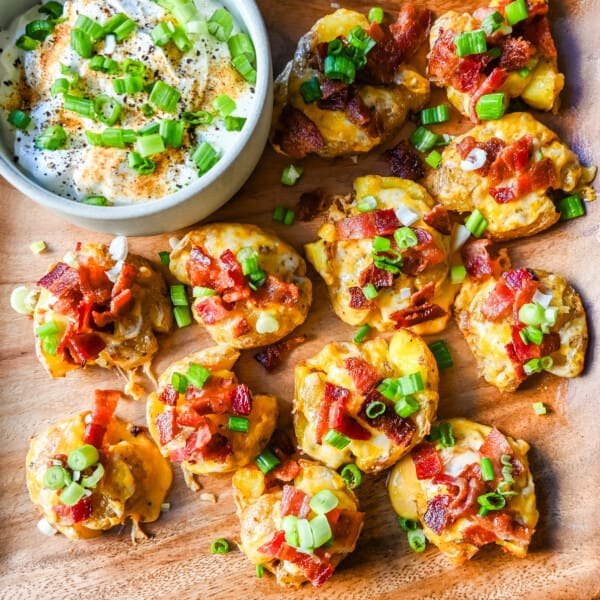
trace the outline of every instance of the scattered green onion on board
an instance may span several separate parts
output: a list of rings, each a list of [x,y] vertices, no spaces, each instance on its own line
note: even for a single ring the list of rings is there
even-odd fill
[[[291,186],[295,185],[302,175],[304,171],[302,167],[298,167],[292,164],[285,167],[282,173],[281,178],[281,183],[287,186]]]
[[[355,464],[351,463],[344,466],[341,471],[340,474],[342,478],[345,482],[347,487],[352,490],[360,486],[362,482],[362,474],[359,468]]]
[[[211,554],[225,554],[229,552],[230,548],[229,542],[223,538],[218,538],[211,543],[210,550]]]
[[[438,340],[428,344],[428,346],[434,356],[439,370],[442,370],[453,366],[453,362],[451,354],[447,345],[444,340]]]

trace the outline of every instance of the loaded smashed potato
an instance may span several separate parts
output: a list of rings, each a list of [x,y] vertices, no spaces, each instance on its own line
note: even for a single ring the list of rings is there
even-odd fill
[[[202,325],[216,342],[239,348],[251,348],[271,344],[283,338],[305,320],[312,300],[312,284],[306,276],[306,264],[294,249],[274,235],[263,231],[256,226],[227,223],[218,223],[205,226],[187,234],[170,254],[170,271],[182,282],[193,287],[194,300],[192,308],[195,320]]]
[[[30,498],[43,517],[39,527],[46,533],[58,531],[71,539],[90,538],[131,519],[133,524],[132,537],[144,537],[138,523],[154,522],[160,516],[161,506],[171,485],[172,475],[170,464],[161,454],[143,428],[123,422],[114,415],[121,392],[113,390],[95,390],[93,409],[59,421],[44,432],[32,438],[26,461],[26,477]]]
[[[300,158],[313,153],[325,158],[368,152],[394,135],[405,121],[409,112],[421,109],[428,101],[430,88],[428,80],[404,64],[416,51],[427,35],[431,18],[431,11],[405,3],[394,23],[370,21],[362,14],[342,8],[320,19],[300,41],[294,57],[275,81],[275,103],[271,142],[276,150],[293,158]]]
[[[485,545],[495,543],[514,556],[525,557],[538,520],[534,485],[526,455],[530,447],[526,442],[505,436],[497,429],[463,419],[452,419],[435,424],[429,441],[422,442],[394,467],[389,480],[389,492],[392,504],[408,532],[411,546],[416,545],[413,540],[425,537],[442,551],[451,562],[458,565],[470,559]]]

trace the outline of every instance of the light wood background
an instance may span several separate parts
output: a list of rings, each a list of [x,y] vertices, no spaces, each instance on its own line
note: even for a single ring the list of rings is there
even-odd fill
[[[342,563],[333,578],[318,592],[309,586],[285,593],[290,599],[303,597],[353,599],[398,598],[503,598],[588,599],[600,597],[600,444],[598,410],[600,375],[595,327],[600,320],[598,202],[587,206],[587,216],[528,239],[508,245],[515,264],[560,272],[581,292],[589,317],[591,340],[584,376],[568,382],[546,375],[533,378],[515,394],[501,394],[478,379],[470,353],[453,323],[442,336],[451,347],[456,366],[442,373],[439,416],[462,416],[494,424],[510,435],[528,440],[532,447],[530,458],[537,485],[540,522],[527,559],[519,560],[490,547],[465,566],[453,568],[434,547],[419,556],[409,551],[386,494],[386,474],[368,478],[358,492],[367,521],[355,553]],[[217,494],[217,504],[204,502],[186,488],[178,468],[169,498],[172,509],[146,529],[152,539],[132,546],[128,531],[114,531],[91,541],[72,542],[61,536],[46,538],[35,529],[38,516],[28,498],[24,477],[24,461],[30,435],[38,433],[56,420],[89,407],[94,387],[121,387],[118,376],[98,368],[72,373],[65,379],[50,381],[34,356],[32,322],[9,309],[10,291],[18,284],[32,285],[44,272],[49,262],[58,259],[79,240],[107,241],[111,238],[70,226],[0,181],[0,307],[0,598],[148,599],[153,598],[281,598],[284,594],[269,575],[256,580],[253,567],[239,550],[213,557],[208,549],[213,538],[224,537],[235,543],[239,536],[229,477],[202,478],[203,491]],[[600,163],[600,120],[597,116],[600,81],[598,45],[599,0],[552,2],[552,24],[568,83],[559,117],[541,117],[564,136],[587,164]],[[355,176],[389,173],[379,150],[355,164],[348,160],[304,160],[305,176],[291,189],[279,185],[281,170],[290,162],[267,148],[258,167],[244,188],[214,219],[239,220],[270,227],[297,248],[314,238],[319,221],[287,227],[270,222],[273,207],[282,204],[293,206],[301,193],[321,186],[331,193],[348,193]],[[275,375],[267,375],[247,351],[238,363],[238,373],[253,389],[278,395],[284,422],[289,421],[295,363],[316,353],[326,341],[351,339],[354,330],[338,321],[331,310],[323,284],[311,270],[315,300],[308,319],[298,331],[310,337]],[[279,72],[291,55],[299,36],[335,5],[326,0],[258,0],[271,36],[275,72]],[[154,366],[157,373],[174,359],[212,343],[197,327],[188,327],[165,339]],[[130,239],[130,250],[152,259],[168,246],[169,235]],[[144,421],[144,402],[121,402],[117,414],[141,425]],[[447,0],[430,3],[439,15],[445,9],[468,7],[473,3]],[[37,257],[30,252],[29,243],[45,239],[50,251]],[[546,417],[533,416],[533,401],[544,401],[551,411]],[[338,2],[344,7],[368,11],[372,3],[358,0]],[[400,3],[388,1],[378,3],[389,11],[398,10]],[[467,124],[459,121],[455,128],[464,130]]]

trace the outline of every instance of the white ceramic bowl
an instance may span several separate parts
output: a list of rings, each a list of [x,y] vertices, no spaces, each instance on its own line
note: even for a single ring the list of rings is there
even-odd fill
[[[168,232],[191,225],[205,218],[224,204],[238,191],[251,174],[259,160],[267,141],[272,111],[272,70],[270,49],[267,32],[258,7],[253,0],[221,0],[224,7],[228,9],[240,25],[251,37],[255,46],[257,58],[257,68],[256,99],[253,110],[235,144],[210,171],[185,189],[161,199],[135,205],[107,207],[90,206],[66,199],[45,189],[14,164],[11,150],[0,138],[0,174],[17,189],[39,204],[59,214],[68,221],[92,230],[113,234],[136,235],[148,235]],[[0,2],[0,25],[3,29],[15,18],[36,4],[38,0],[23,0],[19,2]]]

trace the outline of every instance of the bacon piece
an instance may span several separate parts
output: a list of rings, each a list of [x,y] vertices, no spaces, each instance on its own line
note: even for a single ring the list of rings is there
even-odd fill
[[[443,530],[446,525],[447,519],[447,506],[449,502],[449,497],[445,495],[438,495],[428,501],[427,509],[423,517],[424,523],[434,532],[439,535]]]
[[[354,88],[350,88],[350,91],[345,109],[347,119],[352,123],[364,129],[366,129],[372,121],[372,115],[371,110],[365,103],[359,94]],[[374,130],[372,138],[376,136],[378,132]]]
[[[490,522],[498,538],[509,541],[517,542],[524,545],[528,545],[535,530],[519,523],[512,518],[510,514],[503,511],[488,514],[484,520]]]
[[[330,203],[330,200],[324,190],[320,188],[318,188],[312,191],[302,193],[295,207],[297,217],[300,221],[307,222],[312,220],[325,211]]]
[[[521,288],[516,292],[515,301],[513,306],[515,323],[519,322],[518,314],[520,309],[524,304],[531,303],[539,285],[537,281],[533,280],[524,280]]]
[[[479,464],[474,463],[467,466],[458,477],[452,478],[454,487],[453,493],[447,512],[448,519],[452,521],[464,516],[473,514],[479,510],[477,499],[480,495],[486,492],[486,485],[482,478]]]
[[[116,298],[121,293],[131,288],[135,282],[138,274],[138,268],[134,265],[128,263],[124,263],[117,279],[113,286],[111,294],[112,298]]]
[[[236,415],[244,415],[246,416],[250,414],[252,409],[252,395],[247,385],[245,384],[238,384],[232,391],[230,396],[231,398],[231,403],[233,411]]]
[[[299,288],[293,283],[286,283],[282,281],[274,275],[268,274],[265,282],[254,295],[258,305],[265,305],[271,303],[282,305],[293,306],[299,301]]]
[[[230,311],[224,306],[221,298],[217,296],[210,296],[195,305],[195,309],[198,314],[205,325],[213,325],[229,316]]]
[[[187,439],[185,446],[184,460],[194,460],[211,441],[213,437],[213,427],[209,421],[205,418],[201,416],[201,420],[196,429]]]
[[[368,300],[364,294],[362,288],[358,287],[350,287],[349,292],[350,296],[349,307],[355,309],[373,309],[376,305],[374,300]]]
[[[94,400],[90,422],[86,424],[84,435],[84,443],[93,445],[97,448],[101,447],[104,435],[116,410],[118,402],[121,397],[121,392],[117,390],[94,390]]]
[[[353,551],[363,525],[364,519],[364,513],[353,510],[345,509],[335,509],[326,514],[329,521],[330,514],[336,511],[337,513],[335,521],[330,524],[332,528],[333,537],[335,549],[335,553],[348,553]]]
[[[177,424],[183,427],[190,427],[197,428],[205,422],[205,417],[200,415],[195,409],[194,407],[189,404],[185,404],[180,407],[177,413]]]
[[[486,437],[483,443],[479,449],[481,455],[490,459],[494,468],[495,475],[498,480],[502,480],[502,466],[501,459],[503,455],[507,455],[514,459],[514,452],[507,439],[495,426]]]
[[[499,66],[508,71],[515,71],[526,67],[536,51],[535,47],[526,39],[509,36],[505,38],[502,44]]]
[[[287,104],[281,114],[275,136],[275,143],[281,147],[282,151],[290,157],[300,159],[311,153],[321,151],[325,145],[325,141],[320,131],[315,123],[299,110]]]
[[[297,347],[305,342],[308,337],[305,335],[300,335],[279,341],[264,348],[253,356],[267,371],[273,371],[278,367],[286,356]]]
[[[46,289],[55,295],[60,297],[64,291],[75,288],[79,291],[79,275],[77,270],[62,262],[57,262],[50,272],[37,281],[37,285]]]
[[[373,263],[362,272],[359,276],[359,285],[361,288],[369,284],[373,284],[378,289],[393,286],[393,274],[389,271],[376,267],[374,263]]]
[[[531,163],[527,174],[529,178],[528,184],[523,193],[528,193],[532,191],[557,187],[558,179],[554,162],[549,158],[543,158],[542,160]],[[519,188],[522,184],[519,180]]]
[[[179,398],[179,394],[174,388],[171,384],[167,384],[160,394],[158,400],[167,405],[172,406],[176,406],[178,398]]]
[[[155,419],[155,423],[158,433],[160,445],[164,445],[170,442],[179,433],[180,429],[179,425],[177,423],[177,417],[175,409],[169,406],[165,411],[159,414]]]
[[[278,559],[290,562],[296,565],[306,578],[312,583],[314,587],[319,587],[329,579],[334,572],[334,566],[329,563],[325,558],[321,558],[314,554],[309,554],[299,551],[295,548],[283,542],[277,555]]]
[[[403,5],[398,15],[396,22],[390,25],[389,29],[404,60],[416,53],[419,47],[425,40],[429,32],[432,20],[432,13],[430,9],[416,6],[412,3],[408,3]]]
[[[507,283],[505,279],[501,278],[497,282],[493,290],[489,293],[484,302],[481,310],[484,317],[490,321],[494,321],[509,314],[513,305],[515,298],[515,292]]]
[[[474,148],[478,147],[479,143],[475,139],[473,136],[467,135],[461,140],[456,144],[456,150],[462,160],[465,160],[466,158]]]
[[[394,329],[408,328],[421,323],[444,316],[448,313],[437,304],[431,303],[427,303],[420,306],[406,308],[395,312],[390,315],[390,319],[395,321]]]
[[[561,341],[559,333],[554,332],[549,332],[551,333],[545,334],[540,345],[540,350],[541,356],[547,356],[559,350],[561,345]]]
[[[445,254],[443,250],[438,247],[431,234],[425,229],[415,227],[411,229],[415,234],[419,242],[417,246],[409,248],[403,252],[403,263],[402,268],[403,272],[414,277],[428,268],[436,265],[445,260]]]
[[[384,152],[384,154],[388,160],[391,174],[395,177],[398,177],[415,181],[425,176],[425,168],[422,160],[418,152],[405,140],[401,140],[398,144],[391,149]]]
[[[358,414],[366,422],[375,429],[381,431],[399,447],[405,447],[409,445],[415,432],[416,428],[412,420],[403,418],[396,414],[393,408],[379,392],[373,388],[365,397]],[[367,408],[374,401],[383,402],[386,406],[386,411],[382,414],[374,418],[370,418],[366,412]]]
[[[296,460],[290,459],[289,458],[284,460],[266,476],[268,480],[277,480],[285,482],[293,481],[299,474],[301,470],[300,466]]]
[[[213,461],[219,463],[224,463],[227,459],[227,458],[233,454],[233,450],[227,438],[219,433],[215,433],[210,440],[199,452],[203,460],[208,461]]]
[[[425,223],[439,232],[445,235],[450,235],[452,226],[452,224],[449,213],[445,206],[438,204],[428,213],[423,216],[423,219]]]
[[[496,92],[505,82],[508,76],[508,74],[504,68],[496,67],[479,86],[472,95],[470,114],[471,120],[476,123],[480,122],[476,113],[476,105],[480,98],[485,95]]]
[[[348,84],[342,82],[338,80],[334,80],[324,76],[320,86],[322,97],[322,99],[326,100],[335,95],[337,95],[341,92],[348,89]],[[327,49],[325,49],[325,54],[327,54]],[[325,46],[329,46],[326,43]]]
[[[310,500],[310,496],[295,486],[288,485],[284,485],[282,498],[280,508],[280,516],[293,515],[302,518],[306,518],[310,512],[310,508],[309,504]]]
[[[502,276],[505,280],[508,285],[515,291],[522,290],[525,286],[525,282],[536,279],[534,274],[531,270],[524,268],[519,268],[515,269],[512,269],[503,273]]]
[[[229,250],[224,251],[219,258],[220,262],[224,265],[225,271],[232,281],[232,287],[236,288],[244,286],[244,277],[241,265],[232,251],[228,249]]]
[[[349,102],[350,90],[347,85],[343,85],[334,91],[326,96],[324,95],[317,103],[318,107],[322,110],[341,112],[345,111]]]
[[[193,246],[190,252],[189,259],[186,264],[186,269],[192,286],[196,286],[212,288],[215,280],[219,272],[219,268],[213,258],[206,254],[203,249],[198,246]]]
[[[461,252],[466,270],[470,277],[477,281],[481,281],[494,274],[495,268],[488,249],[492,243],[489,239],[470,239],[464,245]]]
[[[91,257],[85,257],[79,256],[79,270],[80,289],[86,301],[90,303],[104,304],[110,301],[112,293],[113,285],[106,274],[105,269],[95,263]]]
[[[94,333],[78,333],[65,336],[64,345],[65,349],[69,352],[74,361],[82,365],[89,360],[94,360],[107,345],[100,336]]]
[[[490,167],[489,176],[491,186],[497,186],[506,179],[518,173],[523,173],[528,165],[533,144],[533,137],[530,135],[525,135],[509,145],[504,147],[498,154],[497,158]]]
[[[439,454],[434,445],[428,442],[421,442],[411,450],[411,455],[415,468],[417,480],[421,480],[430,479],[437,475],[442,471],[443,465]]]
[[[495,542],[497,540],[497,536],[493,531],[478,524],[473,524],[462,530],[463,542],[473,545],[480,548],[487,544]]]
[[[523,365],[519,359],[518,359],[516,351],[513,342],[505,345],[505,351],[514,368],[516,377],[520,382],[524,381],[527,377],[524,370]]]
[[[517,199],[516,194],[513,188],[509,187],[501,187],[499,188],[491,188],[489,191],[490,194],[498,204],[505,204],[513,201]]]
[[[520,331],[525,327],[520,325],[512,325],[512,342],[516,355],[517,360],[521,363],[524,363],[534,358],[541,358],[540,346],[533,343],[524,343],[520,335]]]
[[[419,290],[411,295],[411,306],[420,306],[425,304],[434,297],[435,289],[436,285],[434,281],[431,281],[424,286]]]
[[[545,16],[541,16],[534,18],[530,18],[519,24],[519,29],[525,39],[533,43],[538,51],[546,57],[553,59],[557,57],[557,51],[550,29],[548,18]]]
[[[200,390],[192,386],[189,386],[185,397],[187,402],[191,404],[200,415],[213,414],[222,414],[232,412],[232,392],[234,388],[233,380],[211,377],[209,381],[205,384],[204,388]]]
[[[318,444],[322,443],[322,438],[330,428],[330,412],[334,404],[340,404],[344,406],[350,396],[350,392],[348,389],[326,382],[324,389],[324,396],[321,402],[319,415],[316,426],[316,440]]]
[[[267,556],[270,558],[275,558],[280,550],[282,545],[285,543],[285,531],[277,531],[272,540],[262,545],[258,548],[258,552]]]
[[[74,524],[79,523],[85,521],[91,517],[93,511],[92,498],[91,496],[87,496],[82,498],[73,506],[69,507],[70,513]]]
[[[378,372],[373,366],[363,359],[358,357],[350,357],[345,359],[344,366],[349,373],[357,390],[360,394],[364,394],[382,379]]]
[[[371,212],[373,213],[375,221],[376,233],[383,236],[392,234],[401,224],[394,210],[392,209],[379,209]]]
[[[251,331],[251,328],[246,319],[242,317],[236,319],[232,327],[232,333],[234,337],[239,337]]]

